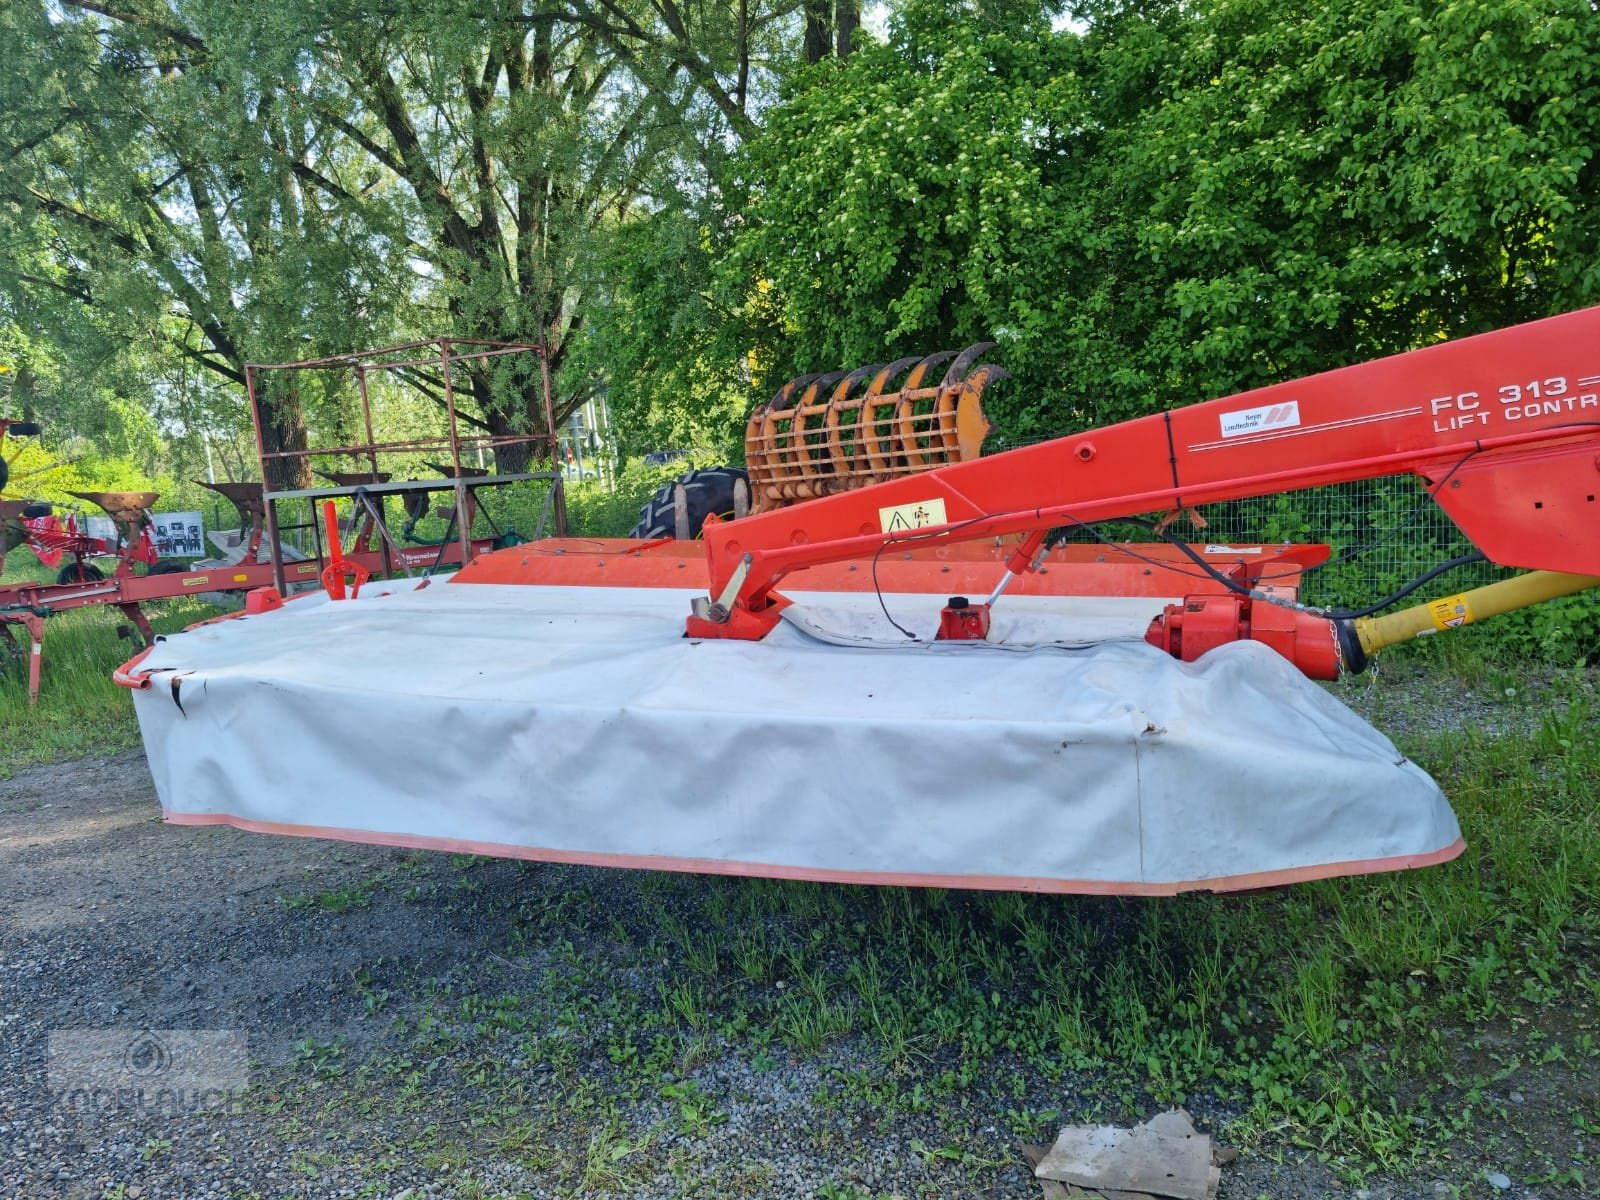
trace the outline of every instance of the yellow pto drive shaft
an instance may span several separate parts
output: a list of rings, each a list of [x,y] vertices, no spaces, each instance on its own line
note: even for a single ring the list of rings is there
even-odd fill
[[[1474,623],[1480,620],[1600,586],[1600,577],[1544,571],[1535,571],[1379,617],[1344,618],[1336,622],[1345,668],[1353,673],[1365,669],[1371,656],[1387,646]]]

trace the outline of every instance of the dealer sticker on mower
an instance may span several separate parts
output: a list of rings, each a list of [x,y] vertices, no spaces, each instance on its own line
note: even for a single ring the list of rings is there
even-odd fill
[[[1221,436],[1227,438],[1296,427],[1302,424],[1297,400],[1220,414]]]

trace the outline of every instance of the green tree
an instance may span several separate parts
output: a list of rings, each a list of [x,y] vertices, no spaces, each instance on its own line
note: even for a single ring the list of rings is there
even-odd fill
[[[1040,12],[941,0],[915,0],[896,13],[887,42],[805,76],[736,163],[751,199],[728,261],[730,296],[772,288],[771,322],[748,321],[741,335],[778,365],[777,377],[996,336],[1016,377],[997,409],[1004,433],[1023,439],[1210,397],[1426,342],[1572,308],[1600,297],[1593,256],[1600,126],[1600,25],[1585,0],[1518,0],[1512,3],[1356,3],[1287,14],[1261,0],[1084,6],[1085,28],[1053,29]]]
[[[1600,135],[1600,22],[1584,0],[1514,0],[1510,3],[1363,3],[1318,7],[1291,14],[1256,0],[1228,0],[1201,7],[1171,70],[1171,94],[1129,123],[1115,151],[1140,215],[1131,231],[1137,257],[1156,266],[1166,303],[1152,330],[1171,356],[1170,392],[1188,397],[1266,382],[1578,307],[1600,296],[1600,272],[1583,247],[1592,243],[1600,188],[1593,150]]]
[[[13,253],[0,270],[15,321],[56,347],[67,388],[91,397],[110,371],[136,373],[156,347],[240,384],[245,361],[302,355],[308,347],[340,348],[388,321],[394,292],[378,282],[398,264],[396,252],[299,188],[281,164],[318,134],[297,105],[278,92],[243,93],[213,62],[200,34],[136,14],[82,16],[77,6],[14,4],[5,9],[3,154],[8,161],[0,214]],[[263,416],[269,449],[304,446],[305,426],[298,395],[280,395]],[[81,429],[87,420],[65,396],[57,409]],[[296,461],[277,483],[307,483],[304,464]]]
[[[444,0],[383,12],[342,0],[239,6],[214,0],[109,5],[93,0],[23,0],[6,10],[9,83],[1,100],[0,153],[9,164],[1,194],[12,239],[48,249],[48,269],[12,274],[7,289],[30,305],[51,289],[127,339],[149,334],[230,379],[245,362],[349,349],[398,324],[459,337],[538,342],[558,372],[598,293],[592,262],[613,230],[679,188],[687,170],[753,127],[752,110],[787,37],[786,7],[680,6],[674,1],[473,4]],[[538,372],[515,369],[508,358],[471,374],[476,421],[497,436],[544,427]],[[272,409],[285,445],[304,437],[294,418],[308,396],[276,395]],[[587,381],[568,382],[556,418],[586,398]],[[507,450],[501,466],[521,468],[526,456]]]
[[[777,303],[746,308],[749,340],[760,345],[774,381],[808,370],[875,362],[994,335],[1005,341],[1007,362],[1025,374],[1058,374],[1040,361],[1065,318],[1063,281],[1076,280],[1094,246],[1089,206],[1068,181],[1087,150],[1075,134],[1088,120],[1076,36],[1054,32],[1042,11],[1016,8],[990,12],[938,1],[908,5],[895,15],[887,43],[862,45],[846,64],[824,63],[770,117],[735,165],[750,199],[731,261],[731,291],[749,296],[769,287]]]
[[[575,376],[603,381],[615,440],[624,456],[671,448],[704,448],[723,461],[737,461],[749,391],[749,368],[739,336],[739,322],[724,307],[716,286],[717,262],[728,241],[726,214],[699,207],[675,206],[641,216],[620,226],[598,265],[604,282],[586,336],[578,342],[572,367]]]

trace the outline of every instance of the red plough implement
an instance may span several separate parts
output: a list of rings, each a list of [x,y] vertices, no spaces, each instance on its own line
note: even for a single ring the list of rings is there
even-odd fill
[[[116,606],[132,623],[121,632],[148,648],[154,635],[142,606],[182,596],[275,588],[279,596],[319,584],[336,568],[342,580],[429,573],[459,565],[512,539],[496,528],[494,537],[474,533],[479,490],[532,479],[553,484],[540,525],[553,509],[560,522],[559,476],[544,471],[482,477],[463,459],[469,454],[520,446],[549,453],[546,435],[468,436],[459,433],[453,371],[476,370],[487,360],[522,356],[538,362],[539,348],[530,345],[439,340],[310,362],[248,366],[246,376],[252,400],[261,371],[340,370],[355,374],[367,442],[268,453],[262,438],[257,405],[252,405],[264,479],[289,459],[352,459],[368,463],[367,470],[323,472],[331,487],[276,491],[248,481],[202,484],[233,502],[240,516],[240,544],[221,566],[156,562],[150,511],[160,497],[155,493],[73,492],[103,510],[117,524],[120,548],[70,532],[46,532],[25,522],[43,506],[0,500],[7,547],[26,543],[45,554],[72,556],[56,582],[0,585],[0,636],[16,651],[15,626],[28,632],[29,700],[38,702],[46,618],[77,608]],[[381,443],[376,436],[367,378],[376,372],[413,378],[420,370],[442,385],[449,431],[445,436]],[[305,524],[316,536],[313,556],[295,555],[281,538],[280,504],[297,501],[350,503],[349,535],[342,540],[334,521],[324,544],[317,519]],[[385,498],[399,495],[412,525],[426,513],[429,498],[450,492],[447,535],[437,543],[404,544],[389,531],[384,509]],[[378,469],[380,456],[398,453],[447,457],[439,478],[400,480]],[[118,559],[109,577],[87,559],[112,552]],[[0,422],[0,440],[8,427],[21,432],[19,422]]]
[[[148,510],[159,497],[154,493],[74,493],[106,510],[124,529],[116,564],[109,576],[86,560],[113,550],[105,542],[80,535],[31,535],[30,541],[73,557],[62,571],[63,580],[52,583],[25,582],[0,585],[0,636],[15,653],[27,655],[29,701],[36,703],[40,692],[46,619],[61,613],[89,607],[114,606],[132,623],[122,632],[147,647],[155,637],[143,605],[185,596],[246,591],[275,584],[279,569],[290,585],[317,585],[322,575],[321,559],[275,563],[252,553],[231,566],[182,568],[143,574],[138,568],[151,562]],[[392,555],[368,538],[345,558],[352,568],[370,572],[394,569],[427,570],[459,563],[459,548],[406,547]],[[475,554],[494,547],[494,539],[482,538],[472,542]],[[29,637],[26,651],[19,646],[13,627],[20,627]],[[260,550],[260,529],[253,529],[246,544]],[[260,485],[220,485],[254,489],[254,501],[259,505]]]

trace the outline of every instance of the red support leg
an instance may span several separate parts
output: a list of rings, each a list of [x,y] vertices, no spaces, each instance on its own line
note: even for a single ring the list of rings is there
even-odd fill
[[[44,635],[44,618],[35,614],[28,614],[21,619],[28,630],[30,637],[30,644],[28,674],[28,689],[30,706],[36,706],[40,694]]]
[[[127,603],[116,606],[132,621],[145,648],[153,644],[154,637],[153,630],[138,603]]]

